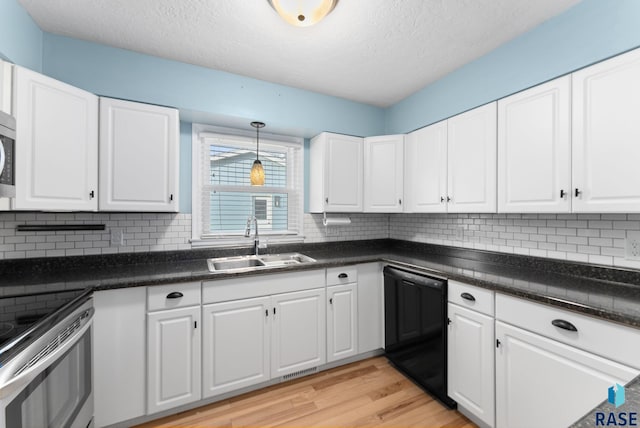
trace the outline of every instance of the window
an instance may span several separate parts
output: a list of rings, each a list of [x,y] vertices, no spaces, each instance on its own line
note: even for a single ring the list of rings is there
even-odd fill
[[[303,193],[302,188],[302,139],[260,133],[260,159],[265,170],[266,180],[264,186],[250,186],[249,173],[256,156],[255,133],[193,124],[193,221],[193,245],[214,245],[237,244],[245,240],[244,235],[248,218],[256,218],[261,236],[267,236],[270,241],[289,241],[301,239]]]

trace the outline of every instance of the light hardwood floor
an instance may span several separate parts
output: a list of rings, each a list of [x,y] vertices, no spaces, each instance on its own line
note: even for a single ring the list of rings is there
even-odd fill
[[[275,426],[290,427],[448,427],[469,428],[477,427],[457,411],[448,409],[423,391],[390,365],[384,356],[365,360],[239,396],[144,424],[136,428],[163,427],[269,427]]]

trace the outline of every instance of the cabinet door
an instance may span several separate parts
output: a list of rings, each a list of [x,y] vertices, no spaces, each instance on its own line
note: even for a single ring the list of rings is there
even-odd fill
[[[638,78],[640,74],[640,50],[635,50],[575,72],[572,76],[573,80],[572,160],[573,204],[573,212],[640,212],[640,177],[637,172],[640,161],[640,122],[637,115],[640,110],[640,86]]]
[[[203,358],[202,362],[203,378],[203,398],[209,397],[270,380],[270,320],[272,316],[269,312],[270,306],[270,297],[264,297],[207,305],[203,306]]]
[[[615,383],[624,385],[638,374],[636,370],[530,332],[496,321],[496,338],[501,342],[496,351],[496,419],[498,428],[517,427],[567,427],[603,401],[607,396],[608,388]]]
[[[272,325],[271,372],[272,378],[322,365],[326,362],[326,334],[325,289],[313,289],[307,291],[288,293],[272,296],[271,303],[273,316]]]
[[[358,354],[357,319],[357,284],[353,283],[349,284],[327,287],[327,299],[328,303],[327,310],[327,362],[334,361]]]
[[[449,327],[448,332],[448,395],[488,426],[494,427],[495,392],[494,383],[494,351],[495,347],[494,334],[494,319],[490,317],[468,309],[449,303],[448,308]]]
[[[0,110],[8,114],[12,114],[12,72],[13,68],[12,64],[0,60]],[[11,209],[11,198],[0,198],[0,211],[7,211]]]
[[[98,114],[98,97],[92,94],[35,72],[15,66],[14,85],[17,144],[16,151],[16,195],[14,208],[40,210],[72,210],[93,211],[97,210]]]
[[[107,98],[100,98],[100,189],[99,208],[104,211],[155,211],[178,212],[178,192],[179,140],[178,112],[176,109]]]
[[[201,394],[200,367],[200,314],[201,310],[200,306],[191,307],[148,313],[148,371],[147,410],[148,414],[168,409],[200,399]]]
[[[311,140],[310,149],[310,161],[309,206],[310,212],[362,212],[363,208],[363,138],[329,133],[322,133]]]
[[[94,422],[96,427],[107,426],[143,416],[146,411],[146,367],[147,363],[146,342],[146,287],[133,287],[121,289],[100,291],[93,293],[94,316],[92,330],[93,387],[94,399]]]
[[[325,212],[361,212],[363,208],[363,138],[329,134],[327,137],[325,166],[326,170],[325,179],[326,194],[325,199]]]
[[[405,143],[405,171],[404,184],[405,212],[447,212],[446,200],[447,196],[447,122],[445,121],[421,129],[408,134]]]
[[[383,296],[384,298],[382,267],[379,263],[370,263],[357,266],[358,275],[358,283],[357,300],[358,308],[357,312],[358,316],[358,353],[363,353],[379,349],[384,347],[384,329],[383,325],[384,315],[384,309]]]
[[[448,212],[463,212],[471,213],[488,212],[496,212],[496,175],[497,148],[496,133],[496,102],[463,113],[448,120],[448,191],[450,199],[448,206]]]
[[[364,212],[401,212],[403,208],[402,204],[403,192],[404,135],[389,135],[391,136],[370,137],[364,139]]]
[[[570,212],[571,204],[571,153],[570,130],[571,76],[565,76],[516,94],[498,101],[498,212]]]
[[[12,114],[12,80],[13,65],[7,62],[0,60],[0,110],[8,114]]]

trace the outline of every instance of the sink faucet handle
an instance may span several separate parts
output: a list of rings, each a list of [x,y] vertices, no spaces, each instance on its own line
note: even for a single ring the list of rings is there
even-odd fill
[[[247,237],[251,236],[250,235],[250,230],[251,226],[252,218],[250,215],[247,220],[245,232],[244,236]]]

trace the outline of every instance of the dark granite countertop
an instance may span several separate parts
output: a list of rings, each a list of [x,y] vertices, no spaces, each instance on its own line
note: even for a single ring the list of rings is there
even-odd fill
[[[289,245],[270,248],[268,253],[300,252],[318,260],[314,263],[239,273],[210,273],[207,268],[206,258],[248,254],[249,248],[214,250],[199,250],[158,253],[31,259],[0,262],[0,299],[36,294],[85,289],[102,290],[193,281],[206,281],[350,265],[371,262],[383,262],[466,283],[531,300],[545,303],[627,325],[640,328],[640,271],[514,255],[392,240],[381,240],[338,243]],[[627,411],[636,411],[640,406],[640,376],[627,386]],[[595,426],[595,412],[602,411],[607,413],[614,408],[605,401],[573,426],[579,428]]]
[[[633,412],[635,413],[636,424],[640,422],[640,375],[625,386],[625,403],[617,408],[606,399],[599,405],[570,427],[571,428],[594,428],[597,426],[616,426],[615,424],[607,425],[607,421],[610,413],[618,414],[624,412],[628,415]],[[596,424],[597,418],[597,413],[602,413],[605,423]],[[629,427],[629,416],[626,416],[627,420],[627,424]],[[622,424],[619,420],[616,424]]]
[[[500,292],[557,306],[640,328],[640,271],[505,254],[391,240],[376,240],[342,243],[290,245],[270,248],[270,253],[298,251],[317,259],[316,263],[289,266],[244,273],[211,273],[207,270],[206,259],[212,257],[247,254],[248,249],[202,250],[139,254],[32,259],[0,262],[0,298],[47,292],[90,288],[99,290],[190,281],[200,281],[287,272],[381,261],[468,283]]]

